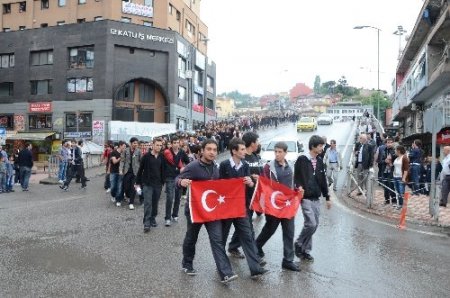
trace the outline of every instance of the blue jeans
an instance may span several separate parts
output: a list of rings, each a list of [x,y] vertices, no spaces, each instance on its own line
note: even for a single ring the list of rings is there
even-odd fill
[[[158,204],[162,189],[162,186],[152,186],[145,185],[143,186],[144,206],[144,216],[143,221],[144,227],[151,227],[151,223],[154,222],[157,215],[158,209]]]
[[[394,177],[394,183],[395,189],[398,194],[398,202],[399,206],[403,206],[403,197],[405,190],[405,185],[402,181],[402,178],[396,177]]]
[[[7,191],[11,191],[13,189],[14,175],[14,174],[10,175],[7,175],[6,178],[6,189]]]
[[[63,180],[64,181],[66,177],[67,166],[67,162],[61,161],[60,160],[59,167],[58,178],[59,180]]]
[[[111,196],[115,198],[116,200],[116,202],[120,202],[123,200],[123,196],[122,185],[123,175],[121,175],[118,173],[110,173],[111,194]]]
[[[0,192],[6,192],[6,173],[0,173]]]
[[[419,182],[420,176],[420,165],[412,164],[410,169],[411,179],[411,186],[414,193],[417,193],[420,188]]]
[[[168,178],[165,183],[166,187],[166,207],[165,220],[169,220],[173,217],[178,217],[179,208],[180,206],[181,192],[180,188],[176,185],[174,178]],[[173,211],[172,209],[173,206]]]
[[[30,176],[31,176],[31,168],[29,167],[21,166],[19,170],[20,172],[20,182],[23,190],[24,189],[28,189]]]

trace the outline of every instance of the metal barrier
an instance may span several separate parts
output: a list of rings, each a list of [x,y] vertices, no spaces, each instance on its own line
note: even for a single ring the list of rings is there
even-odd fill
[[[51,178],[58,178],[60,160],[59,159],[58,154],[50,154],[48,160],[48,177]],[[95,167],[102,165],[101,160],[101,154],[85,154],[83,159],[84,163],[84,167],[85,169]]]

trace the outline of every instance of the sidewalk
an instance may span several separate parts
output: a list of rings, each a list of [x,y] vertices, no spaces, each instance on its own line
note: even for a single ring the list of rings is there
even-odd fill
[[[32,174],[30,178],[30,184],[38,184],[38,183],[42,184],[55,185],[59,184],[58,179],[53,177],[49,179],[48,172],[43,172],[42,170],[35,173],[37,174]],[[104,164],[99,166],[93,167],[85,169],[85,174],[86,178],[92,178],[100,176],[105,174],[105,168]]]
[[[408,203],[406,220],[409,222],[418,224],[450,227],[450,207],[445,208],[440,206],[439,219],[438,223],[429,215],[429,197],[424,195],[411,195]],[[351,206],[366,212],[384,217],[390,219],[400,221],[400,214],[401,210],[397,210],[390,205],[384,205],[384,199],[383,190],[379,185],[375,186],[373,205],[371,209],[367,208],[365,199],[363,195],[357,196],[357,190],[353,191],[348,197],[344,192],[341,197],[345,202]]]

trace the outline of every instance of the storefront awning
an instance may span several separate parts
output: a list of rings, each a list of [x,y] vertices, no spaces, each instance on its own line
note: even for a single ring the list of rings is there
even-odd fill
[[[45,140],[46,138],[56,133],[53,132],[29,132],[25,133],[17,133],[7,137],[7,140],[17,140],[36,141]]]

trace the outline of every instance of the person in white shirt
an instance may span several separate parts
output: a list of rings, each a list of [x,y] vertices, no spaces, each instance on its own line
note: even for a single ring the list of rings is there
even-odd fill
[[[450,191],[450,146],[445,146],[443,149],[444,156],[445,156],[442,162],[441,183],[441,200],[439,205],[442,207],[446,207],[447,205],[448,199],[448,195]]]
[[[339,152],[336,147],[336,143],[335,139],[330,141],[330,146],[325,153],[324,162],[326,165],[326,167],[328,184],[330,187],[332,183],[333,185],[333,190],[337,192],[337,176],[339,171],[342,170],[342,161],[340,152]]]

